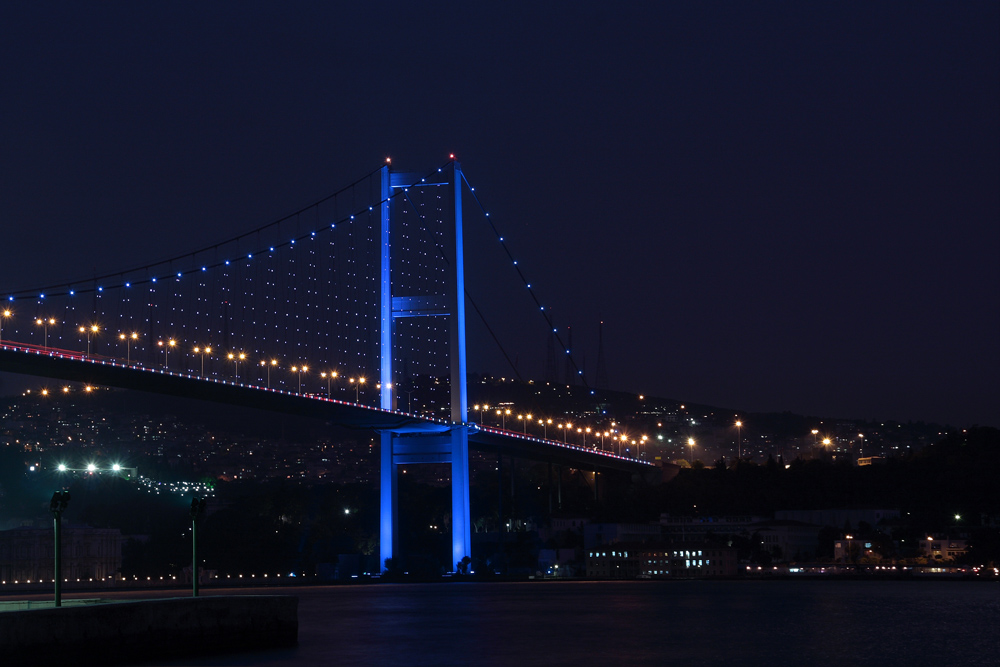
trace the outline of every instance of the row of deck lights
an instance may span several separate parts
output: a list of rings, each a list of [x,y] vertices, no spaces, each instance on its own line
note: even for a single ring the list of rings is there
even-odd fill
[[[593,448],[597,450],[596,438],[600,438],[600,450],[604,450],[605,440],[609,438],[616,446],[617,452],[620,456],[623,449],[631,445],[639,448],[647,443],[649,439],[647,435],[642,435],[637,439],[618,431],[616,422],[611,422],[611,428],[606,430],[598,429],[587,426],[576,426],[575,431],[578,436],[582,438],[582,447],[587,448],[587,436],[592,434],[595,439]],[[515,416],[522,425],[522,434],[527,435],[528,423],[537,424],[543,428],[543,439],[548,439],[547,428],[553,425],[562,431],[564,444],[568,444],[568,438],[574,431],[574,425],[571,421],[561,422],[555,422],[550,418],[536,417],[530,413],[520,413]],[[492,408],[487,404],[475,404],[472,409],[480,413],[480,423],[484,421],[486,413],[495,413],[500,421],[500,428],[506,430],[506,419],[514,414],[510,408]]]
[[[134,332],[119,332],[118,339],[126,344],[126,364],[131,365],[131,345],[140,339],[140,333]],[[79,326],[78,331],[87,338],[87,356],[91,356],[92,340],[102,330],[97,324],[86,326]],[[169,353],[179,347],[176,339],[171,338],[164,340],[158,340],[157,345],[164,353],[164,368],[169,369]],[[213,352],[213,346],[193,346],[192,352],[200,357],[200,375],[205,376],[205,357]],[[239,381],[239,364],[248,358],[246,352],[228,352],[226,358],[234,363],[235,377]],[[327,383],[327,397],[332,399],[332,382],[342,376],[336,371],[323,371],[318,374]],[[271,370],[279,368],[279,361],[273,358],[269,360],[261,360],[259,365],[266,370],[267,387],[270,388]],[[297,375],[298,385],[298,393],[302,393],[302,375],[310,370],[307,364],[291,365],[290,370]],[[47,328],[57,323],[56,318],[37,318],[36,324],[43,327],[43,347],[47,347]],[[355,387],[356,402],[360,401],[360,389],[368,380],[363,376],[348,378],[348,382]],[[2,339],[2,322],[13,315],[9,308],[0,312],[0,339]],[[381,388],[380,382],[376,387]]]

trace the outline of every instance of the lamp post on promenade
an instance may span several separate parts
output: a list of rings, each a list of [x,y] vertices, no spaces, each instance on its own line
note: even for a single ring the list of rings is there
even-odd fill
[[[54,493],[50,502],[50,510],[54,518],[54,603],[56,607],[61,607],[61,586],[62,582],[61,561],[61,515],[66,510],[71,494],[67,491],[58,491]]]

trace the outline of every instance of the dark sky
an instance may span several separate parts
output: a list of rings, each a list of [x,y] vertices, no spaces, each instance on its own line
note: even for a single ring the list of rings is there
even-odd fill
[[[296,210],[378,166],[387,154],[408,169],[439,166],[453,150],[560,326],[571,325],[593,382],[598,321],[602,319],[612,387],[747,410],[788,410],[822,416],[1000,424],[1000,4],[989,2],[671,3],[493,3],[301,3],[29,3],[0,9],[0,290],[25,288],[145,263],[227,238]],[[484,298],[525,375],[541,377],[545,339],[518,333],[530,306],[512,271],[488,270],[489,286],[512,296]],[[482,352],[471,364],[505,371],[492,353]],[[470,247],[470,273],[487,271],[474,254],[498,249]]]

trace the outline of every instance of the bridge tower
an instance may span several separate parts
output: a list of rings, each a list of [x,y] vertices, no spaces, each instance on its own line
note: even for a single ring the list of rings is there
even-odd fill
[[[454,161],[435,179],[423,179],[421,175],[393,172],[387,164],[381,171],[380,254],[380,408],[394,410],[393,360],[395,320],[406,317],[446,317],[449,337],[450,403],[451,425],[423,424],[411,427],[380,431],[381,454],[380,497],[380,567],[384,570],[386,560],[393,557],[397,543],[397,465],[422,463],[451,463],[452,515],[451,566],[455,567],[467,556],[471,557],[471,530],[468,447],[466,347],[465,332],[465,301],[462,211],[462,171],[458,162]],[[446,207],[446,235],[443,252],[448,267],[444,293],[431,296],[417,296],[394,293],[392,275],[393,219],[404,198],[392,196],[403,188],[410,189],[448,187],[452,206]]]

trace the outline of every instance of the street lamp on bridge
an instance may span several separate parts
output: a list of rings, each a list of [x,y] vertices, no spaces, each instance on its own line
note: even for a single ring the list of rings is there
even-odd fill
[[[125,341],[126,343],[127,361],[127,365],[130,365],[130,345],[131,341],[138,340],[139,336],[137,332],[133,332],[129,334],[123,333],[119,333],[119,339]]]
[[[265,367],[266,369],[267,388],[270,389],[270,372],[272,367],[277,367],[278,363],[277,359],[271,359],[270,361],[264,360],[261,361],[261,366]]]
[[[366,382],[366,378],[362,377],[358,377],[357,379],[351,377],[349,380],[350,383],[354,384],[356,392],[356,403],[360,402],[359,396],[360,386]]]
[[[484,423],[483,422],[484,416],[484,412],[488,410],[490,406],[484,403],[485,404],[477,404],[473,406],[473,409],[480,412],[480,424]]]
[[[337,371],[332,371],[328,372],[321,372],[321,378],[327,379],[328,391],[328,399],[332,398],[332,382],[338,375]]]
[[[47,332],[48,326],[56,324],[55,318],[50,317],[48,318],[37,318],[35,324],[43,327],[43,347],[47,347]]]
[[[166,342],[162,340],[158,341],[157,345],[164,350],[165,356],[165,360],[164,369],[169,368],[169,352],[171,348],[176,347],[177,344],[175,339],[170,339]]]
[[[532,414],[518,414],[517,419],[523,421],[523,434],[526,435],[527,424],[532,418]]]
[[[89,357],[91,353],[91,336],[99,332],[99,326],[95,324],[89,327],[81,326],[79,328],[79,332],[86,335],[87,339],[87,356]]]
[[[302,392],[302,373],[308,371],[308,366],[304,365],[298,366],[293,365],[291,368],[292,372],[296,372],[298,376],[298,393],[301,394]]]
[[[234,361],[235,367],[235,374],[236,382],[239,383],[239,362],[246,359],[246,355],[242,352],[238,353],[228,353],[228,359]]]
[[[205,354],[210,354],[212,350],[211,346],[207,346],[203,347],[195,346],[193,351],[201,356],[201,376],[204,377],[204,360]]]
[[[2,340],[2,332],[3,320],[11,317],[13,313],[10,309],[6,308],[0,313],[0,340]]]
[[[564,440],[564,444],[568,444],[567,435],[568,431],[571,430],[572,424],[568,422],[558,424],[558,428],[563,429]]]

